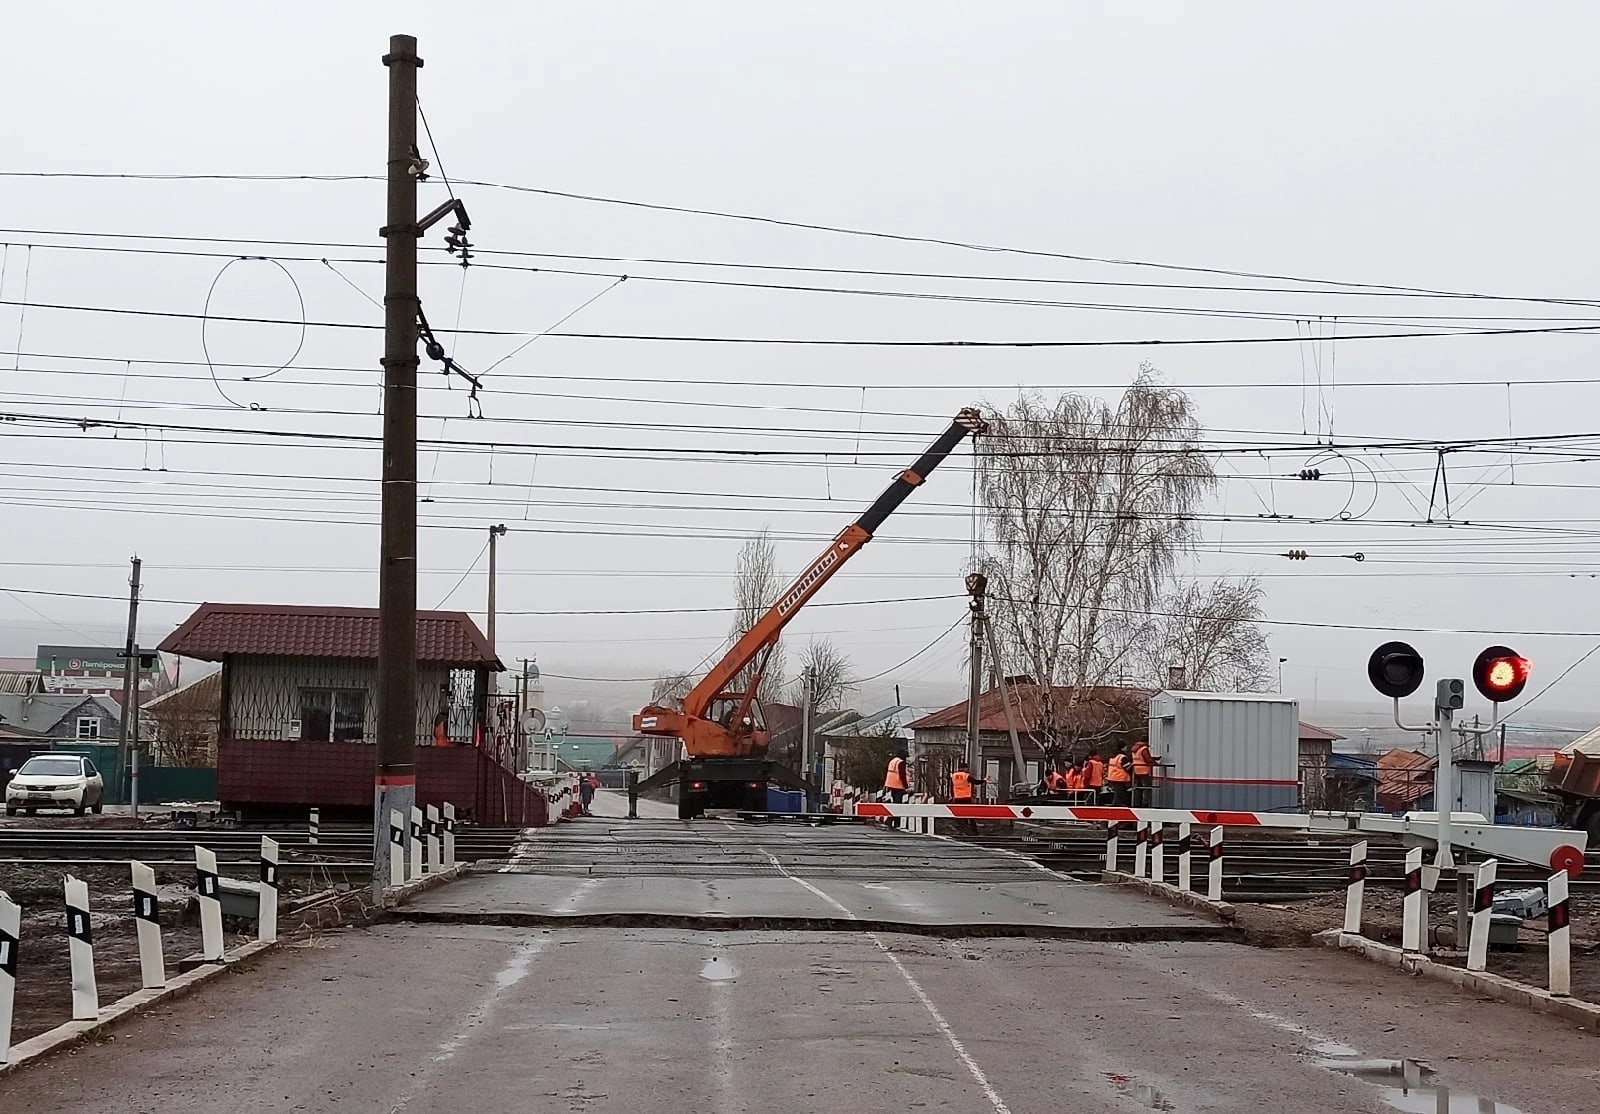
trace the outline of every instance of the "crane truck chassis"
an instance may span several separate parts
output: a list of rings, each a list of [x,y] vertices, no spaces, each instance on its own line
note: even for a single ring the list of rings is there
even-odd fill
[[[634,794],[676,784],[678,817],[687,821],[714,807],[766,812],[768,785],[775,782],[810,791],[809,783],[767,756],[771,737],[761,720],[757,695],[769,658],[785,626],[872,537],[887,518],[967,436],[981,433],[986,425],[976,409],[965,407],[911,467],[900,472],[882,494],[781,592],[776,601],[684,698],[681,709],[651,705],[633,718],[633,729],[640,734],[675,737],[681,741],[679,760],[634,787]]]

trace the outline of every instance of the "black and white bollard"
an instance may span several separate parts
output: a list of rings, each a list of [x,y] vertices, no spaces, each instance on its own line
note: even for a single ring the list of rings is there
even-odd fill
[[[1549,990],[1552,995],[1567,996],[1571,993],[1569,878],[1567,871],[1561,870],[1551,876],[1548,889],[1548,938]]]
[[[20,928],[20,908],[4,891],[0,891],[0,1065],[8,1061],[13,1017]]]
[[[1134,877],[1139,878],[1145,877],[1148,858],[1148,840],[1146,824],[1144,821],[1137,821],[1136,826],[1134,864]]]
[[[1223,826],[1214,826],[1208,835],[1208,886],[1207,895],[1209,900],[1216,902],[1222,901],[1223,885]]]
[[[456,866],[456,813],[454,804],[446,801],[443,806],[443,860],[446,871]]]
[[[69,947],[72,1005],[72,1020],[96,1020],[99,1014],[99,1002],[94,967],[91,924],[87,883],[68,874],[64,882],[66,913],[66,925]]]
[[[1359,936],[1361,931],[1364,897],[1364,885],[1367,874],[1368,842],[1362,839],[1351,846],[1343,928],[1343,932]]]
[[[389,867],[388,874],[390,886],[402,886],[405,881],[405,816],[397,809],[391,809],[389,813],[389,846],[388,851]]]
[[[130,864],[133,889],[133,907],[140,958],[141,984],[144,989],[157,989],[165,986],[165,964],[159,917],[159,902],[153,869],[141,862],[133,860]]]
[[[280,849],[277,841],[263,835],[261,841],[259,883],[258,940],[262,942],[272,942],[278,939],[277,921],[279,889]]]
[[[1192,848],[1193,844],[1192,827],[1191,823],[1185,822],[1178,825],[1178,887],[1187,892],[1192,888]]]
[[[1489,859],[1479,864],[1476,870],[1467,953],[1466,968],[1471,971],[1482,971],[1486,969],[1488,944],[1493,912],[1497,860]]]
[[[1150,854],[1150,878],[1159,883],[1165,883],[1164,864],[1164,825],[1158,822],[1151,822],[1149,832]]]
[[[1418,952],[1422,951],[1423,924],[1422,871],[1423,849],[1413,848],[1406,853],[1403,895],[1402,949],[1407,952]]]
[[[195,849],[197,898],[199,907],[202,935],[201,957],[205,962],[218,963],[224,960],[224,942],[221,911],[219,874],[216,856],[212,850],[196,845]]]
[[[436,805],[428,804],[425,810],[426,842],[426,869],[429,874],[443,871],[441,840],[442,827],[439,810]]]
[[[308,844],[314,847],[319,845],[320,839],[320,808],[312,807],[309,812],[308,829]]]
[[[409,828],[410,840],[408,848],[408,859],[409,863],[407,875],[409,880],[415,880],[423,876],[423,855],[425,834],[423,824],[423,812],[417,805],[410,806]]]
[[[1109,872],[1117,872],[1119,865],[1119,823],[1112,822],[1107,824],[1106,835],[1106,852],[1105,869]]]

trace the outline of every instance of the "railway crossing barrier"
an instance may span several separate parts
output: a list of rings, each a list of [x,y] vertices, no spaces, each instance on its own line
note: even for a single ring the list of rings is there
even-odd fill
[[[196,863],[196,891],[200,914],[202,937],[201,955],[204,962],[222,962],[224,958],[224,943],[221,917],[220,880],[215,852],[196,844],[194,851]]]
[[[428,804],[425,811],[426,849],[426,872],[430,874],[440,873],[444,868],[441,859],[442,849],[441,844],[442,826],[438,807],[432,804]]]
[[[423,857],[424,841],[423,813],[419,807],[414,804],[409,808],[409,832],[407,880],[413,881],[422,877],[424,870],[424,861]]]
[[[456,812],[454,804],[446,801],[443,806],[443,845],[444,867],[448,871],[456,866]]]
[[[259,882],[258,929],[258,939],[264,942],[277,941],[277,923],[280,855],[278,842],[264,835],[261,840]]]
[[[20,932],[20,908],[4,891],[0,891],[0,1063],[7,1063],[9,1056],[18,963],[18,947]]]
[[[405,817],[398,809],[390,809],[389,814],[389,853],[388,857],[389,875],[389,885],[394,888],[403,885],[405,881]]]
[[[1479,864],[1475,873],[1468,952],[1466,964],[1468,970],[1481,971],[1486,970],[1489,933],[1493,911],[1493,891],[1498,863],[1492,859]],[[1359,926],[1354,930],[1345,930],[1359,932]]]
[[[143,989],[157,989],[165,986],[165,959],[159,919],[160,909],[154,871],[147,865],[136,860],[130,862],[133,888],[133,906],[140,957],[141,983]]]
[[[1368,842],[1361,840],[1352,845],[1350,852],[1350,865],[1346,891],[1346,899],[1343,932],[1359,935],[1361,928],[1365,883],[1367,872]]]
[[[69,949],[72,1020],[96,1020],[99,1014],[99,1001],[93,958],[93,942],[87,883],[69,874],[64,878],[64,891],[66,911],[66,927]]]

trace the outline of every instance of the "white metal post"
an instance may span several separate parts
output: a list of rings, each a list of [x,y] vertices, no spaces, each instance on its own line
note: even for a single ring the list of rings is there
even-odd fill
[[[1178,825],[1178,887],[1187,892],[1192,888],[1192,870],[1191,866],[1192,850],[1192,825],[1186,822]]]
[[[1548,934],[1549,990],[1552,995],[1568,996],[1571,992],[1570,938],[1569,879],[1567,871],[1561,870],[1552,875],[1548,889]]]
[[[1489,859],[1479,864],[1476,873],[1466,967],[1473,972],[1486,970],[1488,941],[1493,911],[1493,892],[1496,879],[1497,860]]]
[[[443,870],[441,858],[441,821],[438,806],[429,803],[425,810],[426,840],[426,869],[428,873],[437,873]]]
[[[143,989],[157,989],[165,986],[164,950],[159,919],[159,902],[153,869],[141,862],[133,860],[130,864],[133,889],[133,905],[140,959],[141,981]]]
[[[1165,883],[1164,866],[1164,825],[1158,822],[1151,822],[1149,834],[1150,848],[1150,876],[1155,882]]]
[[[446,801],[443,806],[443,852],[445,869],[452,869],[456,864],[456,812],[454,804]]]
[[[1140,878],[1146,877],[1146,870],[1148,854],[1148,845],[1147,824],[1143,821],[1139,821],[1136,826],[1134,876]]]
[[[220,889],[217,861],[214,852],[196,844],[195,851],[198,903],[200,908],[202,935],[202,958],[208,962],[220,962],[224,959],[223,950],[224,946],[221,916]]]
[[[1208,888],[1208,899],[1217,902],[1222,901],[1223,885],[1223,836],[1224,830],[1222,826],[1215,826],[1210,830],[1208,842],[1209,863]]]
[[[1343,929],[1345,933],[1358,936],[1361,932],[1364,896],[1364,886],[1367,875],[1368,842],[1362,839],[1351,846]]]
[[[1119,824],[1113,822],[1107,824],[1105,869],[1109,872],[1117,872],[1119,865]]]
[[[1406,852],[1403,906],[1402,943],[1403,951],[1419,953],[1422,949],[1423,928],[1422,875],[1423,848],[1411,848]]]
[[[8,1062],[12,1027],[20,927],[20,908],[4,891],[0,891],[0,1063]]]
[[[94,966],[88,892],[87,883],[69,874],[64,878],[64,885],[71,980],[72,1016],[74,1020],[96,1020],[100,1012]]]
[[[310,809],[308,827],[308,844],[314,847],[319,845],[320,837],[320,809],[314,807]]]
[[[404,884],[405,878],[405,816],[397,809],[389,809],[389,829],[388,873],[390,886],[400,886]]]
[[[277,941],[278,936],[277,916],[278,910],[280,854],[278,842],[264,835],[261,840],[259,877],[260,889],[258,913],[258,940],[265,942]]]
[[[409,865],[407,875],[410,880],[419,879],[423,873],[423,811],[414,804],[410,808],[410,822],[408,852]]]

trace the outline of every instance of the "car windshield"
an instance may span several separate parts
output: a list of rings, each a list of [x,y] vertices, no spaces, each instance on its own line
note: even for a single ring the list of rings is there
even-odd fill
[[[81,759],[62,757],[35,757],[28,760],[18,771],[18,775],[82,776]]]

